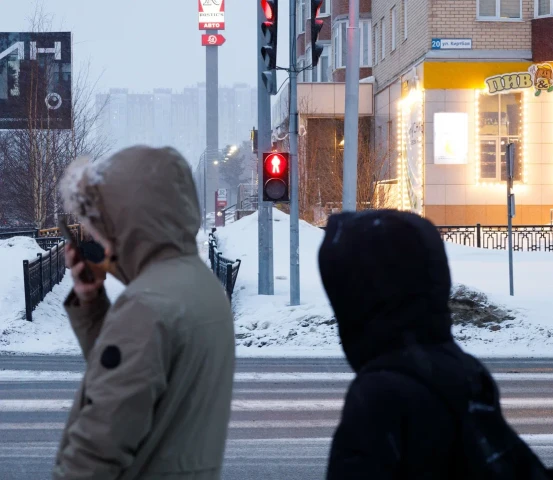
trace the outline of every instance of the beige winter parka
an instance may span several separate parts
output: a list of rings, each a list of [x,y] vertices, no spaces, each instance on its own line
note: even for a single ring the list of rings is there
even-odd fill
[[[76,166],[68,177],[64,195],[115,245],[121,277],[128,287],[112,306],[104,292],[95,304],[83,307],[72,292],[66,300],[66,309],[87,363],[87,370],[67,421],[53,473],[54,480],[215,480],[220,478],[230,411],[235,354],[233,321],[229,303],[220,284],[198,255],[196,240],[200,217],[196,191],[189,166],[175,150],[137,147],[119,153],[106,162]]]

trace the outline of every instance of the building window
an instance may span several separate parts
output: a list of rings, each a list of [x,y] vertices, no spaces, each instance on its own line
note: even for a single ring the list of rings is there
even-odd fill
[[[297,33],[300,34],[305,32],[306,17],[306,13],[305,0],[299,0],[297,6],[298,4],[297,11]]]
[[[404,40],[407,40],[408,36],[408,0],[403,0],[403,6],[404,26]]]
[[[334,24],[333,42],[334,58],[334,69],[342,68],[346,68],[347,44],[347,20],[339,21]]]
[[[396,47],[396,43],[397,23],[397,18],[396,7],[391,8],[391,51],[395,51]]]
[[[384,60],[386,56],[386,23],[384,17],[381,21],[381,59]]]
[[[319,13],[321,15],[329,15],[330,13],[330,0],[324,0],[321,6]]]
[[[370,21],[361,20],[359,25],[360,29],[360,43],[361,47],[360,52],[360,67],[372,67],[372,25]]]
[[[522,19],[522,0],[478,0],[477,7],[477,17],[482,20],[498,20],[503,21],[518,20]]]
[[[378,23],[375,24],[374,37],[375,48],[374,51],[374,65],[378,65],[379,47],[379,35],[380,35],[379,31],[379,27]]]
[[[515,165],[515,180],[522,181],[522,150],[521,146],[522,134],[521,112],[522,108],[522,94],[516,93],[514,94],[480,95],[479,104],[479,126],[478,135],[480,158],[480,180],[485,181],[506,181],[507,177],[506,164],[506,146],[510,143],[517,145],[515,151],[516,158]]]
[[[320,57],[317,66],[309,69],[305,71],[305,77],[307,82],[324,83],[330,82],[331,75],[330,66],[331,49],[331,45],[323,45],[323,52]],[[311,57],[311,47],[308,47],[306,51],[306,55],[309,60]]]
[[[553,0],[535,0],[535,7],[536,11],[535,14],[536,17],[543,16],[549,16],[553,15]]]
[[[305,70],[304,72],[305,65],[305,61],[302,59],[298,61],[297,68],[298,73],[297,76],[298,82],[305,82]]]
[[[334,69],[346,67],[347,55],[347,34],[348,20],[335,22],[333,33],[334,68]],[[361,20],[359,23],[360,37],[360,67],[372,67],[372,37],[371,24],[370,20]]]

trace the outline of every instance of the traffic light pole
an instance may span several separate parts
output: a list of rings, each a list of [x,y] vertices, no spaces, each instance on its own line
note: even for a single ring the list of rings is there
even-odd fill
[[[206,49],[206,150],[204,162],[212,162],[216,157],[218,160],[219,138],[218,97],[218,46],[207,46]],[[212,35],[216,35],[218,30],[207,30],[205,34]],[[205,191],[206,210],[207,208],[207,199],[210,198]],[[206,176],[209,171],[206,166],[205,172]]]
[[[349,21],[347,41],[346,83],[345,102],[344,137],[343,184],[343,211],[357,211],[357,175],[358,155],[359,79],[360,57],[359,20],[359,0],[349,0]]]
[[[272,146],[271,137],[271,121],[270,96],[263,82],[263,72],[267,69],[260,50],[265,45],[262,30],[258,27],[258,155],[258,271],[258,295],[274,295],[273,245],[273,233],[272,202],[263,202],[263,152],[269,152]],[[265,16],[260,2],[258,2],[258,26],[265,22]]]
[[[298,112],[297,89],[297,69],[296,32],[296,0],[290,0],[290,89],[289,147],[290,151],[290,305],[295,306],[300,305],[300,276],[299,253],[299,176],[298,153]]]

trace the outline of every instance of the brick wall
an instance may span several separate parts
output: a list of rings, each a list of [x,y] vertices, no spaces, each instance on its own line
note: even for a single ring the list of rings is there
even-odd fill
[[[443,37],[450,38],[473,38],[473,49],[481,49],[488,50],[492,49],[517,50],[523,49],[527,50],[531,49],[531,21],[534,17],[534,0],[522,0],[523,22],[511,22],[477,21],[476,0],[468,1],[434,0],[431,9],[431,27],[432,37],[437,38]]]
[[[408,0],[408,19],[407,24],[408,38],[404,39],[405,28],[404,23],[404,0],[373,0],[373,44],[374,56],[378,55],[378,60],[373,69],[377,82],[377,91],[394,79],[409,66],[424,55],[429,48],[430,42],[429,23],[428,21],[431,9],[430,0]],[[396,49],[392,52],[392,44],[391,11],[394,6],[396,10]],[[381,27],[383,19],[386,25],[386,55],[384,60],[381,59],[381,43],[382,35]],[[377,32],[379,36],[378,41],[374,40]],[[449,4],[467,2],[452,2],[448,0]],[[378,43],[379,52],[374,49]],[[378,24],[378,33],[376,28]]]
[[[431,38],[472,38],[474,50],[530,50],[532,46],[532,20],[534,16],[534,0],[522,0],[523,21],[514,22],[477,21],[477,0],[408,0],[408,38],[404,42],[404,16],[403,12],[404,0],[373,0],[373,34],[377,23],[380,27],[383,17],[386,23],[386,58],[382,61],[378,52],[379,60],[374,70],[378,85],[377,90],[385,86],[431,49]],[[391,9],[394,5],[397,10],[397,50],[391,53]],[[381,37],[378,42],[380,48]]]
[[[349,0],[331,0],[331,7],[332,19],[334,19],[338,16],[343,15],[348,15],[349,11]],[[360,0],[360,13],[371,13],[371,8],[372,4],[371,0]]]
[[[538,62],[550,61],[553,60],[553,17],[548,17],[537,19],[532,21],[532,41],[533,61]]]

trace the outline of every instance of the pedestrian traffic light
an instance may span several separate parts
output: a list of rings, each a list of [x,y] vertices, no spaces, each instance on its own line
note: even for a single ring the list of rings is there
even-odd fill
[[[289,154],[280,152],[263,153],[263,201],[276,202],[289,202]]]
[[[323,46],[317,43],[318,37],[321,30],[323,28],[324,22],[322,19],[318,19],[317,17],[324,1],[325,0],[311,0],[311,17],[310,21],[311,39],[311,51],[312,55],[311,62],[312,67],[317,67],[319,59],[322,54],[324,50]]]
[[[276,69],[277,47],[278,15],[278,0],[261,0],[261,4],[266,20],[262,23],[261,27],[265,42],[261,49],[261,54],[265,63],[267,70],[262,72],[262,78],[265,86],[270,95],[274,95],[277,93],[276,82]]]

